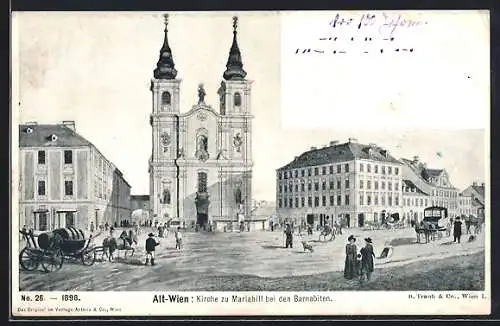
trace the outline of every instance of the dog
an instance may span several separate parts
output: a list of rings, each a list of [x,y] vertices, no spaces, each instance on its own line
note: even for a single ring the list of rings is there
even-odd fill
[[[476,236],[474,235],[470,235],[468,239],[468,242],[471,242],[476,240]]]
[[[307,249],[309,252],[313,252],[314,250],[313,251],[313,247],[312,245],[307,243],[306,241],[302,241],[302,244],[305,252]]]

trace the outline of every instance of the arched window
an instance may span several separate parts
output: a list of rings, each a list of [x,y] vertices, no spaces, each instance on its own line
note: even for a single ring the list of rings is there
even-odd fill
[[[162,94],[162,96],[161,100],[162,106],[166,105],[170,105],[171,103],[171,95],[168,91],[164,91]]]
[[[237,106],[241,106],[241,97],[240,92],[239,94],[238,92],[234,94],[234,105]]]

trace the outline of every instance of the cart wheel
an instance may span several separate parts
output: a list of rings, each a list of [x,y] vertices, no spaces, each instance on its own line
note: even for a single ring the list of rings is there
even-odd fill
[[[51,272],[59,270],[62,267],[64,259],[64,256],[61,250],[62,249],[55,249],[57,250],[45,252],[42,262],[42,267],[44,268],[45,272]]]
[[[27,248],[23,248],[19,255],[19,262],[22,269],[28,271],[33,271],[37,269],[39,265],[38,255],[34,254],[31,249]]]
[[[82,262],[84,265],[89,266],[93,265],[95,263],[96,259],[96,253],[94,249],[90,249],[92,250],[86,250],[82,252],[82,257],[81,255]]]

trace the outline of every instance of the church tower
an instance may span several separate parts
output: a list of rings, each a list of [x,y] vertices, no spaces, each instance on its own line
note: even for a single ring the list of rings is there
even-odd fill
[[[178,137],[177,128],[178,115],[180,111],[179,93],[181,80],[176,79],[177,74],[168,38],[168,14],[164,15],[164,37],[163,44],[160,50],[159,59],[153,73],[154,78],[151,81],[150,89],[152,93],[152,112],[150,116],[150,124],[152,128],[152,153],[149,164],[150,182],[150,203],[153,214],[152,219],[164,219],[169,216],[174,216],[176,212],[172,204],[177,192],[175,182],[176,172],[173,167],[178,154],[177,141]]]

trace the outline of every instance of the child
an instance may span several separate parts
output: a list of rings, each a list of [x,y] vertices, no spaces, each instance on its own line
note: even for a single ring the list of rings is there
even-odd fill
[[[362,257],[360,253],[357,254],[356,265],[356,273],[358,276],[361,275],[361,261]]]
[[[155,265],[154,261],[155,259],[155,254],[154,256],[155,251],[155,247],[159,245],[159,241],[158,243],[154,238],[154,234],[149,232],[148,237],[149,237],[146,241],[145,245],[146,253],[146,261],[145,265],[147,266],[149,262],[150,257],[151,259],[151,266]]]
[[[176,245],[176,249],[178,249],[180,250],[182,246],[182,235],[180,231],[180,227],[177,227],[177,231],[175,233]]]

